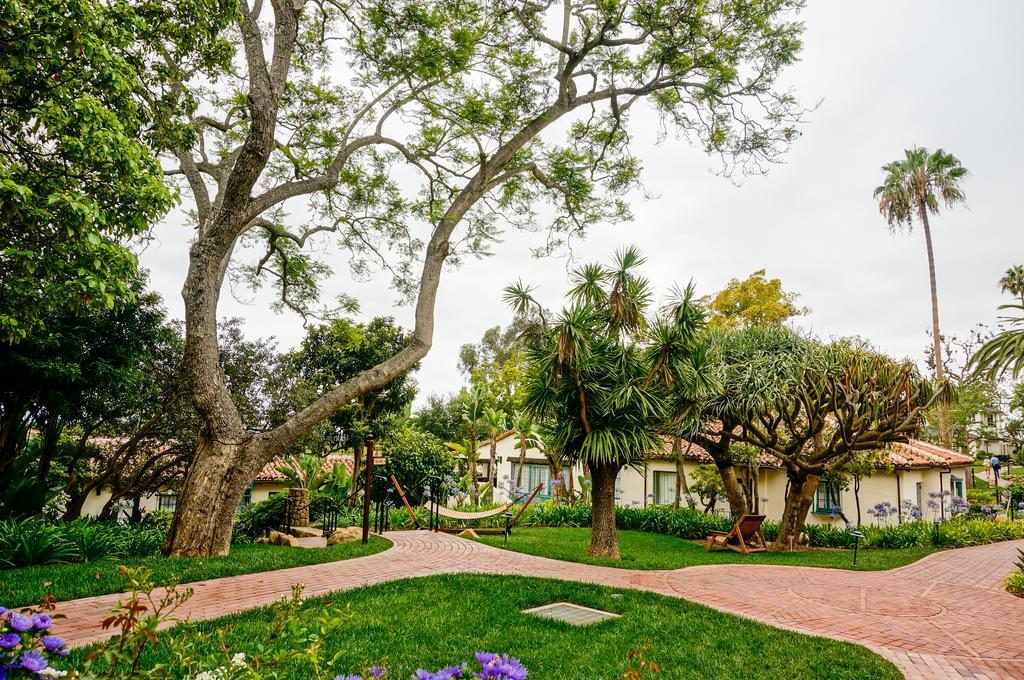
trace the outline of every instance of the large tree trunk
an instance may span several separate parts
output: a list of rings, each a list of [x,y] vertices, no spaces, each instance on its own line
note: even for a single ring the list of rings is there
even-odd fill
[[[199,441],[195,457],[184,482],[165,545],[165,552],[170,556],[199,557],[228,554],[234,518],[245,490],[256,474],[253,464],[259,460],[252,455],[247,455],[245,445],[220,442],[203,435]]]
[[[620,466],[615,464],[590,465],[592,484],[592,523],[589,555],[618,560],[620,556],[616,533],[615,504],[615,483]]]
[[[715,461],[725,489],[725,495],[730,507],[730,513],[735,519],[748,512],[748,510],[743,491],[737,477],[734,464],[730,461],[721,461],[716,459]]]
[[[932,239],[926,205],[922,199],[919,203],[919,210],[926,242],[929,273],[932,315],[933,357],[935,368],[934,376],[937,389],[941,385],[944,375],[944,371],[942,359],[936,275]],[[951,445],[947,410],[944,405],[938,404],[940,436],[942,445],[948,449]]]
[[[820,477],[818,474],[796,471],[791,477],[785,501],[785,506],[779,529],[779,533],[773,546],[773,550],[789,550],[792,537],[792,545],[797,543],[805,525],[807,515],[810,509]]]
[[[674,501],[674,509],[679,510],[681,499],[685,498],[687,504],[690,509],[695,509],[695,504],[690,493],[685,473],[684,462],[684,455],[682,449],[681,440],[678,436],[673,439],[673,456],[675,465],[676,477],[676,491]],[[693,444],[688,442],[687,447],[687,452]]]

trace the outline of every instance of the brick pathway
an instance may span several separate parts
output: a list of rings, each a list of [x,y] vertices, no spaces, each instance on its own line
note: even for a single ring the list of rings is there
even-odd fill
[[[363,558],[194,583],[195,594],[180,613],[198,619],[211,618],[270,603],[288,594],[292,583],[306,583],[305,595],[312,596],[401,578],[460,572],[534,576],[645,590],[683,598],[783,628],[863,644],[895,663],[910,680],[1024,678],[1024,602],[1002,589],[1001,579],[1010,572],[1020,541],[936,553],[906,567],[884,572],[854,572],[831,569],[741,564],[697,566],[673,571],[640,571],[576,564],[497,549],[451,536],[420,531],[386,533],[395,546],[387,551]],[[68,617],[60,625],[60,632],[75,646],[105,638],[98,621],[124,595],[108,595],[60,603],[56,612]]]

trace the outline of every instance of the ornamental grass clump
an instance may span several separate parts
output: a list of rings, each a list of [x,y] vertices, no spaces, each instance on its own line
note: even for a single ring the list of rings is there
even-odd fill
[[[53,604],[49,601],[40,607],[15,611],[0,607],[0,678],[9,679],[36,677],[63,677],[67,673],[56,668],[51,664],[69,653],[64,639],[52,634],[51,629],[53,622],[52,617],[47,612],[52,610]]]

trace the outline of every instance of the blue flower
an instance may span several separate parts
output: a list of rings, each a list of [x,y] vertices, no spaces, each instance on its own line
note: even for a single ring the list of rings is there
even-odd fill
[[[16,633],[7,633],[0,636],[0,648],[5,649],[9,649],[18,645],[21,640],[20,635]]]
[[[9,623],[12,629],[18,632],[24,632],[29,630],[32,628],[33,622],[31,618],[22,614],[16,613],[11,615]]]
[[[33,651],[28,651],[20,658],[20,667],[32,673],[38,673],[49,666],[48,662],[39,652]]]
[[[52,620],[50,616],[45,614],[33,614],[31,619],[33,628],[38,631],[48,630],[52,624]]]
[[[43,637],[41,641],[45,649],[50,652],[63,655],[68,653],[68,651],[65,647],[66,643],[64,639],[58,636],[51,635]]]

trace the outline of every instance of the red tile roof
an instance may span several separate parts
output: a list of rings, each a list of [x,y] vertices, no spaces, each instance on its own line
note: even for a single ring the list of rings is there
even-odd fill
[[[515,430],[509,430],[494,438],[494,443],[499,442],[515,434]],[[492,442],[491,438],[478,443],[478,449],[482,448],[486,446],[489,447]]]
[[[973,465],[973,457],[930,443],[913,439],[905,443],[893,444],[883,461],[898,469],[927,468]]]
[[[288,463],[289,459],[276,458],[265,465],[264,465],[254,481],[263,483],[284,482],[287,478],[277,468]],[[325,457],[322,470],[330,470],[336,462],[344,465],[349,475],[353,474],[354,466],[354,460],[351,454],[339,453],[332,453]]]
[[[962,466],[974,464],[970,456],[919,440],[910,440],[906,443],[893,444],[879,463],[878,469],[888,469],[890,466],[897,469],[923,469],[952,466]],[[685,460],[702,464],[710,464],[714,462],[709,453],[698,445],[682,440],[683,456]],[[763,468],[782,468],[780,459],[762,450],[759,454],[759,465]],[[670,458],[672,451],[672,443],[667,438],[663,451],[651,457],[658,459]]]
[[[690,442],[684,439],[681,448],[684,460],[695,462],[701,464],[710,464],[714,462],[710,454],[702,447],[695,443]],[[759,463],[760,467],[776,468],[782,467],[779,459],[764,451],[759,451]],[[664,447],[662,451],[653,455],[652,458],[659,459],[669,458],[672,454],[672,441],[666,438]]]

